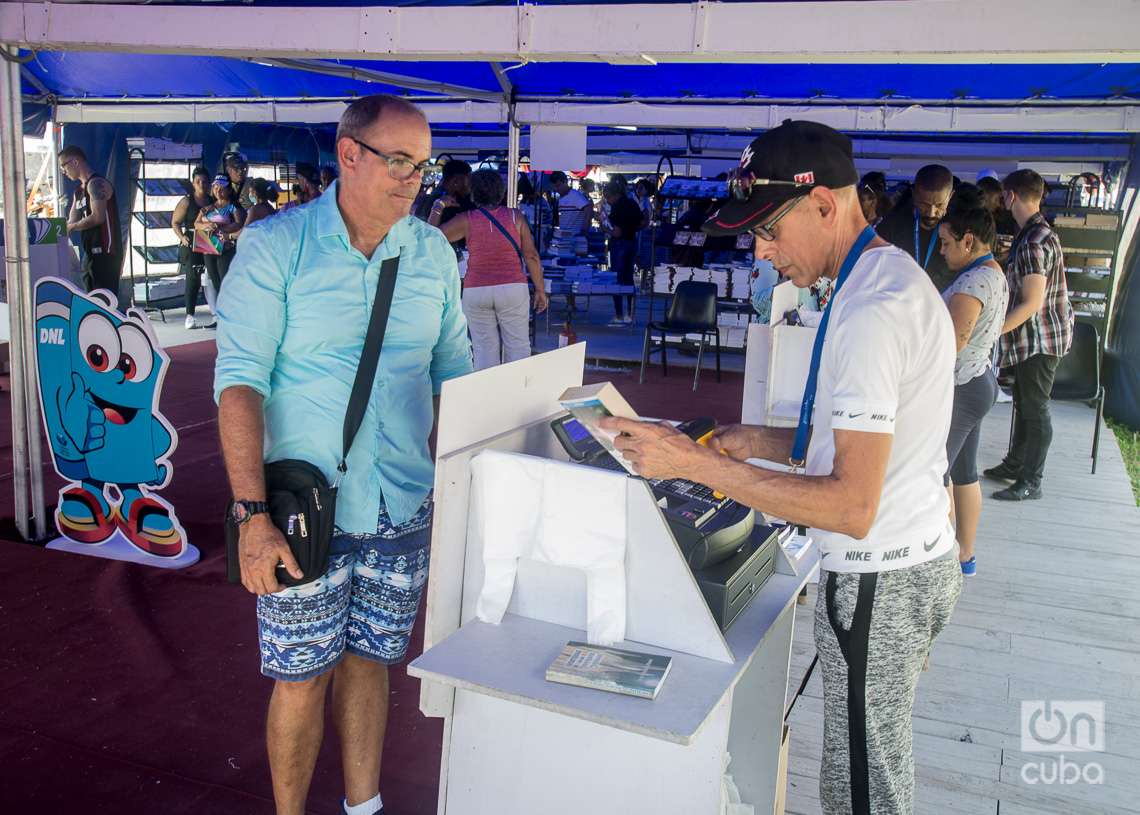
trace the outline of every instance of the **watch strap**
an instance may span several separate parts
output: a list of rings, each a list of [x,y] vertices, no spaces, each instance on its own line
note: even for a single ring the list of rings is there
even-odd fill
[[[234,500],[231,506],[231,517],[236,523],[241,524],[247,521],[254,515],[268,513],[269,511],[269,502],[261,501]],[[239,519],[234,511],[237,507],[241,507],[245,514]]]

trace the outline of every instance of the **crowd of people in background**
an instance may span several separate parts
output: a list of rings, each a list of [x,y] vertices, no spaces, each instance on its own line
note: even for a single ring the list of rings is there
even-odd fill
[[[895,200],[888,195],[882,173],[869,173],[860,180],[859,197],[864,216],[882,237],[910,254],[942,294],[954,324],[957,355],[952,423],[947,445],[949,468],[945,481],[951,492],[963,574],[976,574],[975,536],[983,503],[976,460],[981,423],[999,396],[997,373],[1002,370],[1012,391],[1015,418],[1012,443],[1004,461],[983,471],[989,479],[1013,483],[992,494],[999,501],[1039,500],[1045,463],[1052,438],[1049,401],[1057,366],[1072,344],[1074,317],[1068,293],[1060,241],[1040,211],[1047,189],[1044,179],[1032,169],[1020,169],[999,180],[993,172],[982,171],[973,185],[959,181],[947,167],[933,163],[918,170],[912,185]]]
[[[234,256],[242,230],[251,224],[315,199],[337,179],[336,169],[331,167],[316,168],[313,164],[298,161],[293,172],[297,180],[287,201],[281,203],[282,189],[270,179],[250,176],[248,162],[241,153],[230,151],[222,156],[222,172],[212,177],[205,165],[197,165],[191,172],[191,191],[176,204],[171,219],[171,227],[179,243],[179,271],[185,280],[185,326],[190,329],[214,327],[213,319],[203,323],[196,315],[199,295],[202,291],[202,270],[206,274],[205,297],[212,313],[219,292]]]
[[[919,169],[912,181],[892,196],[885,173],[872,171],[860,178],[857,189],[862,216],[880,237],[911,255],[942,295],[955,328],[956,355],[953,423],[947,443],[948,471],[944,478],[954,506],[962,572],[976,574],[975,538],[982,502],[977,460],[981,423],[999,396],[997,372],[1004,369],[1016,412],[1013,445],[1003,464],[985,470],[988,478],[1013,482],[993,495],[998,500],[1024,501],[1040,498],[1043,468],[1051,438],[1048,401],[1056,366],[1071,344],[1073,314],[1069,303],[1059,242],[1040,213],[1046,183],[1033,170],[1019,170],[1001,181],[990,170],[979,173],[975,183],[962,182],[945,165],[931,164]],[[495,197],[472,200],[470,164],[453,160],[444,167],[444,183],[421,203],[420,216],[443,229],[447,236],[480,269],[469,290],[494,286],[482,280],[498,280],[487,261],[494,257],[505,286],[523,286],[531,260],[514,241],[529,252],[535,243],[532,231],[553,223],[567,240],[582,239],[596,225],[608,239],[609,266],[619,284],[634,285],[635,266],[649,267],[642,255],[648,226],[660,211],[651,179],[638,179],[631,188],[623,175],[610,176],[596,204],[588,178],[573,186],[567,173],[553,172],[543,179],[553,202],[525,176],[520,178],[518,211],[506,207],[503,180],[496,169],[475,172],[499,183],[483,187]],[[488,289],[463,298],[475,349],[476,369],[518,358],[523,311],[517,308],[512,326],[509,307],[497,304]],[[710,236],[703,244],[671,247],[669,262],[701,267],[707,258],[731,255],[731,240]],[[697,232],[721,203],[697,199],[677,218],[676,229]],[[632,297],[614,297],[614,327],[633,322]],[[506,231],[496,231],[487,217],[470,213],[495,205],[509,223]],[[770,292],[781,276],[758,262],[755,274]],[[823,308],[830,292],[822,285],[808,298]],[[530,276],[538,292],[541,288],[541,267],[535,254]],[[471,224],[480,223],[486,234],[472,247]]]
[[[1010,452],[1002,463],[985,471],[987,477],[1013,482],[993,495],[1002,501],[1040,498],[1042,472],[1052,436],[1048,400],[1057,365],[1071,343],[1073,321],[1059,241],[1040,212],[1046,182],[1033,170],[1019,170],[1000,181],[992,171],[979,173],[975,184],[963,183],[944,165],[929,164],[893,195],[884,172],[872,171],[860,178],[856,189],[863,218],[885,240],[910,254],[943,296],[956,328],[955,413],[947,450],[950,468],[945,479],[955,501],[963,572],[975,573],[974,538],[982,502],[976,462],[980,423],[1000,393],[995,372],[1006,370],[1017,415]],[[442,230],[456,251],[464,281],[462,305],[470,329],[476,370],[530,355],[529,317],[547,307],[540,253],[557,226],[561,237],[580,249],[592,229],[599,229],[608,241],[608,264],[619,285],[635,286],[635,269],[648,267],[649,226],[661,213],[654,180],[612,175],[597,195],[592,180],[557,171],[538,178],[519,176],[517,201],[506,201],[506,180],[499,169],[473,169],[467,161],[452,159],[441,165],[437,184],[424,183],[411,214]],[[300,162],[295,165],[295,183],[286,202],[274,182],[250,176],[247,160],[238,152],[225,153],[217,176],[201,165],[192,171],[191,191],[176,204],[171,220],[185,282],[186,327],[212,327],[197,318],[196,309],[205,271],[205,295],[212,312],[245,227],[275,214],[316,200],[337,181],[337,169]],[[110,182],[94,171],[82,150],[71,145],[59,153],[61,170],[79,185],[68,217],[68,231],[81,236],[85,287],[118,290],[122,255],[115,192]],[[710,254],[729,255],[736,247],[712,236],[707,241],[668,249],[670,262],[701,267]],[[696,199],[677,217],[676,229],[697,232],[721,202]],[[614,295],[614,328],[632,324],[634,297]],[[759,262],[752,276],[768,293],[781,277]],[[753,297],[754,308],[766,320],[765,299]],[[827,303],[828,291],[814,294],[820,307]]]

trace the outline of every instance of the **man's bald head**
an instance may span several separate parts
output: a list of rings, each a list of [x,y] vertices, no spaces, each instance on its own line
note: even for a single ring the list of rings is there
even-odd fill
[[[358,99],[346,108],[338,126],[336,148],[341,175],[336,187],[338,204],[349,209],[360,223],[389,226],[407,215],[421,187],[421,168],[431,159],[431,133],[425,116],[416,106],[393,96],[375,95]]]
[[[418,118],[427,128],[427,119],[423,111],[412,103],[394,96],[379,94],[360,98],[351,103],[345,110],[338,124],[336,135],[337,143],[343,138],[366,139],[366,135],[377,123],[383,123],[385,118],[401,119]]]

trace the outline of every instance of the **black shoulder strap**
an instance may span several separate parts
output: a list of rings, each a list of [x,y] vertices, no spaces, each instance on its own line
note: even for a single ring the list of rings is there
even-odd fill
[[[477,211],[481,213],[504,235],[515,251],[519,258],[522,266],[524,277],[526,276],[527,272],[525,261],[522,251],[518,243],[515,239],[509,232],[489,211],[482,207],[477,207]]]
[[[373,387],[382,345],[391,307],[400,259],[398,255],[384,261],[381,267],[377,290],[372,309],[359,365],[353,385],[343,426],[343,447],[342,458],[338,468],[340,475],[347,471],[347,456],[364,417]]]

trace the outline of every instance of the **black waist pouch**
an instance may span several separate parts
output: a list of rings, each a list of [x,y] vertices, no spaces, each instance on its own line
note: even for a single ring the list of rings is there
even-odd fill
[[[294,578],[280,565],[277,570],[277,579],[283,585],[289,587],[307,584],[320,577],[327,571],[331,539],[333,538],[337,489],[330,486],[319,468],[303,460],[290,459],[268,463],[265,468],[266,492],[271,522],[284,536],[303,574],[301,579]],[[227,577],[231,583],[241,582],[238,543],[240,527],[227,519],[225,526],[227,562]]]
[[[284,536],[303,574],[301,579],[295,579],[280,565],[275,576],[286,587],[302,585],[319,578],[327,571],[330,545],[334,530],[337,489],[340,477],[347,471],[347,457],[363,418],[371,396],[398,271],[399,255],[384,261],[366,333],[363,350],[351,392],[343,426],[342,450],[336,484],[330,486],[322,471],[311,463],[295,459],[278,460],[265,465],[266,496],[271,522]],[[239,526],[230,520],[228,511],[225,526],[228,580],[233,583],[241,583],[239,552]]]

